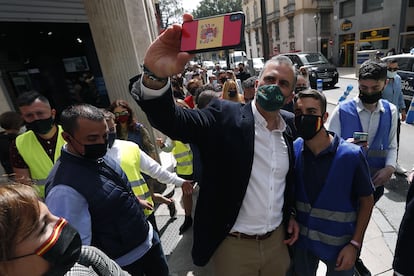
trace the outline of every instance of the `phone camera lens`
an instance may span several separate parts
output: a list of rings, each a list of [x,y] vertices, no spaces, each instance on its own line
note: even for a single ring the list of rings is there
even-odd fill
[[[230,19],[233,21],[238,20],[240,19],[240,15],[238,14],[234,15],[232,15]]]

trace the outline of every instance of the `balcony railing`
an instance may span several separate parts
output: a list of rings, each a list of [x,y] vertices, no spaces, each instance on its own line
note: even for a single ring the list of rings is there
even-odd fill
[[[280,16],[280,10],[277,10],[273,11],[271,13],[267,14],[267,20],[270,22],[276,20],[278,20]]]
[[[317,8],[323,10],[331,10],[333,9],[333,5],[332,0],[313,0],[317,2]]]
[[[285,16],[292,15],[294,14],[295,10],[295,2],[293,1],[289,1],[287,5],[283,7],[284,13]]]

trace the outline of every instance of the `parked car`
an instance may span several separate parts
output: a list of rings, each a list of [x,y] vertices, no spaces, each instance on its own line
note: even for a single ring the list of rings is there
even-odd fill
[[[214,62],[210,60],[207,60],[202,62],[202,67],[208,70],[212,70],[216,67],[215,66]]]
[[[226,60],[219,60],[218,63],[221,69],[223,70],[227,70],[227,64]]]
[[[337,84],[338,80],[339,74],[336,67],[327,60],[321,53],[307,52],[298,52],[296,53],[286,53],[281,55],[288,56],[298,69],[303,66],[308,70],[309,74],[309,78],[310,84],[312,88],[316,89],[316,85],[317,79],[322,79],[324,88],[327,87],[333,87]]]
[[[400,77],[401,77],[402,81],[402,90],[407,109],[409,108],[414,94],[414,54],[401,54],[389,56],[382,58],[383,62],[389,59],[397,59],[398,63],[399,70],[397,72]]]

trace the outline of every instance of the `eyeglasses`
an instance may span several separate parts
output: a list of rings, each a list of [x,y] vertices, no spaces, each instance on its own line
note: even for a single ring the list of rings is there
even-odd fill
[[[393,72],[399,70],[398,66],[397,68],[387,68],[388,71]]]
[[[124,115],[129,115],[129,112],[126,110],[119,112],[114,112],[115,117],[118,117]]]

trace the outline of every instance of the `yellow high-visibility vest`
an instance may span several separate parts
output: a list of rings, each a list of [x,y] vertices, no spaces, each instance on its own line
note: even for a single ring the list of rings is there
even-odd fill
[[[30,171],[31,179],[34,180],[39,190],[39,196],[44,199],[44,189],[45,181],[53,166],[60,156],[62,146],[66,143],[61,134],[63,131],[62,127],[58,125],[58,133],[53,163],[49,157],[40,143],[37,138],[33,131],[28,131],[16,137],[16,146],[20,155],[28,166]]]

